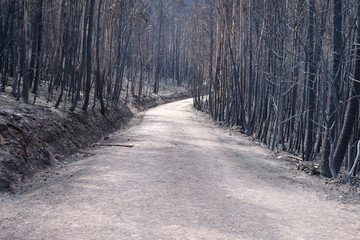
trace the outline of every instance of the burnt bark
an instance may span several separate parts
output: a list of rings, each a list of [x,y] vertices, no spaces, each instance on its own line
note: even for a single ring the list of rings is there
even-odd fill
[[[343,124],[336,147],[334,155],[334,163],[335,173],[338,174],[341,168],[348,144],[353,133],[352,129],[353,129],[354,125],[357,121],[356,118],[358,114],[359,110],[359,106],[360,86],[360,30],[358,27],[357,32],[356,49],[354,74],[353,79],[350,84],[352,84],[349,98],[349,102],[347,108]],[[360,21],[360,16],[358,12],[358,21]],[[360,13],[360,4],[358,10]]]

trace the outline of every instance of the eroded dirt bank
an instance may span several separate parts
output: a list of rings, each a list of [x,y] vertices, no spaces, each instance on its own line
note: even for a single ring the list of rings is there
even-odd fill
[[[25,189],[22,194],[2,196],[0,207],[0,239],[70,239],[146,239],[150,240],[181,239],[225,239],[229,240],[250,239],[358,239],[360,232],[358,221],[360,210],[358,205],[346,204],[328,199],[319,180],[305,175],[293,173],[287,164],[262,146],[248,139],[218,127],[191,108],[191,99],[161,106],[139,114],[131,121],[129,129],[109,135],[101,144],[113,146],[95,147],[91,156],[67,165],[45,181],[39,182]],[[133,147],[120,147],[124,145]]]
[[[164,103],[189,97],[189,94],[184,93],[185,88],[162,88],[158,95],[152,95],[152,97],[144,97],[140,100],[133,98],[129,98],[127,105],[120,104],[116,107],[109,107],[105,116],[102,116],[98,108],[90,109],[86,112],[77,109],[75,112],[70,112],[65,108],[54,109],[52,102],[48,102],[44,99],[39,98],[36,105],[28,105],[14,99],[9,92],[0,93],[0,192],[5,191],[15,191],[19,184],[25,183],[34,178],[47,177],[58,166],[72,161],[72,159],[88,155],[83,151],[108,134],[125,126],[129,120],[133,117],[133,113]]]

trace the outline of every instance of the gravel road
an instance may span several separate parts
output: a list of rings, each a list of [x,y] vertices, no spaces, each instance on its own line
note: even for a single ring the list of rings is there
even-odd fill
[[[136,116],[127,130],[113,134],[99,145],[114,145],[112,146],[98,146],[91,150],[91,156],[65,166],[49,177],[26,188],[21,194],[9,195],[0,195],[0,239],[6,240],[27,239],[71,240],[82,239],[146,239],[150,240],[175,239],[267,239],[360,239],[360,207],[326,199],[318,190],[309,186],[307,177],[291,172],[284,162],[279,160],[265,148],[239,135],[232,134],[216,126],[191,108],[192,100],[184,100],[154,108]]]

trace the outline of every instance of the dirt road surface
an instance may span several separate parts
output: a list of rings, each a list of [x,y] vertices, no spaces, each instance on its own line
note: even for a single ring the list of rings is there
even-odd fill
[[[133,147],[115,146],[104,146],[93,148],[91,156],[65,166],[52,176],[27,188],[22,194],[8,195],[0,195],[0,240],[30,239],[72,240],[79,239],[147,239],[151,240],[174,239],[314,239],[360,239],[360,210],[359,206],[328,200],[307,184],[307,177],[292,173],[284,163],[263,147],[241,136],[233,135],[216,126],[191,108],[191,100],[185,100],[157,107],[139,115],[133,120],[128,130],[111,135],[102,145],[133,145]]]

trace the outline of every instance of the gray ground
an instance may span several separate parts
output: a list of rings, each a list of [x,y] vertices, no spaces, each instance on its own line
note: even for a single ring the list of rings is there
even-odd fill
[[[222,129],[215,126],[197,113],[191,107],[191,99],[157,107],[137,116],[128,130],[114,134],[101,144],[118,144],[135,145],[130,148],[118,146],[95,147],[92,156],[66,166],[56,174],[34,185],[21,194],[11,195],[0,195],[0,239],[72,239],[197,239],[360,239],[359,206],[326,199],[320,191],[307,186],[308,177],[292,173],[286,165],[263,147],[240,136],[232,135]]]

